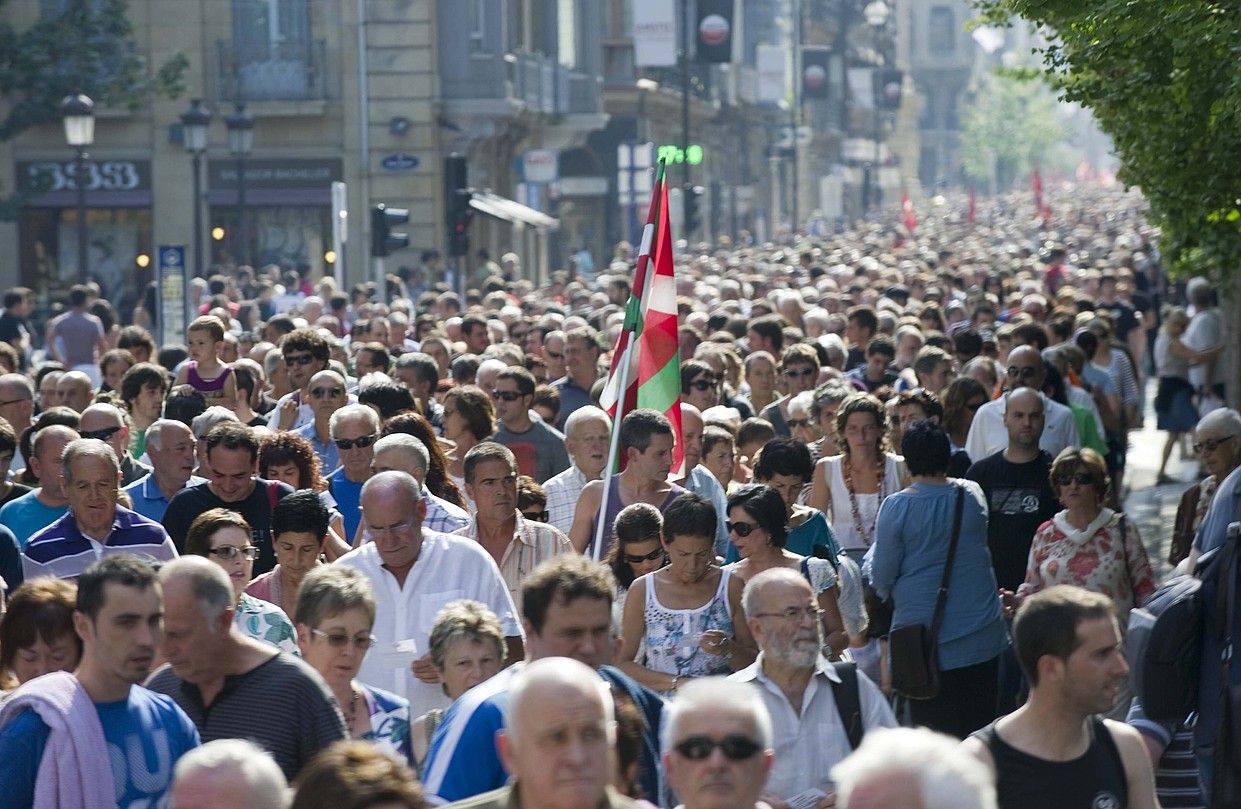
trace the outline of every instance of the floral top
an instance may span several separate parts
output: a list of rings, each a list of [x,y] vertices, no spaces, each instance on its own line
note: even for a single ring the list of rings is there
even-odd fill
[[[412,747],[410,743],[410,706],[408,701],[390,692],[354,681],[365,701],[371,727],[370,731],[358,738],[373,742],[378,748],[396,755],[412,765]]]
[[[234,617],[234,625],[248,636],[267,643],[295,656],[300,656],[293,625],[283,610],[278,606],[243,593],[236,607]]]
[[[646,666],[655,671],[687,677],[695,677],[732,673],[728,657],[703,652],[698,641],[706,630],[720,630],[728,637],[734,636],[733,617],[728,596],[731,571],[724,569],[721,573],[718,587],[711,599],[701,606],[693,609],[671,609],[659,602],[653,573],[644,576],[646,596],[644,613],[645,633],[643,641],[646,651]]]
[[[1145,602],[1155,591],[1155,581],[1146,550],[1134,522],[1120,513],[1104,508],[1092,523],[1081,531],[1068,524],[1066,511],[1061,511],[1040,527],[1033,538],[1025,581],[1018,590],[1020,595],[1030,595],[1057,584],[1075,585],[1113,598],[1123,614]]]

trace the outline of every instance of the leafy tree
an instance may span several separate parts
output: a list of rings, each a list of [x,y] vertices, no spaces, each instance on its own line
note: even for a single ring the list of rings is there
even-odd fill
[[[977,180],[993,183],[996,191],[1007,190],[1017,180],[1026,176],[1035,165],[1047,166],[1056,159],[1054,150],[1065,134],[1065,128],[1059,119],[1056,99],[1045,83],[1011,71],[999,71],[982,76],[978,90],[965,110],[962,140],[962,155],[966,173]]]
[[[1163,250],[1180,272],[1202,272],[1223,279],[1233,274],[1241,262],[1241,143],[1241,73],[1236,69],[1241,31],[1241,19],[1231,4],[1200,0],[977,0],[987,22],[1003,23],[1014,14],[1049,30],[1049,43],[1041,49],[1045,74],[1065,99],[1088,106],[1102,130],[1110,136],[1121,163],[1120,180],[1140,188],[1150,204],[1152,221],[1163,229]]]

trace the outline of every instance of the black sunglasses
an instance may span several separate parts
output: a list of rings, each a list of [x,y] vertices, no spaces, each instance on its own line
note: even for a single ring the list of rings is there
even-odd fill
[[[546,510],[538,512],[522,512],[524,519],[545,523],[549,521],[549,512]]]
[[[493,398],[499,399],[508,402],[512,402],[517,400],[525,394],[515,391],[506,391],[494,390],[491,392]]]
[[[758,525],[744,522],[738,522],[726,521],[726,528],[728,533],[735,533],[739,536],[744,537],[748,536],[759,527]]]
[[[731,734],[718,741],[706,736],[691,736],[675,745],[674,749],[683,757],[692,761],[706,760],[717,746],[728,760],[741,761],[752,758],[761,748],[758,743],[742,735]]]
[[[80,432],[80,436],[83,438],[105,441],[109,440],[112,436],[121,430],[122,426],[113,426],[97,430]]]
[[[1080,472],[1073,474],[1063,474],[1056,476],[1054,482],[1060,486],[1067,486],[1073,483],[1083,486],[1089,485],[1093,483],[1095,479],[1093,474]]]
[[[332,387],[330,388],[317,387],[310,390],[310,395],[315,398],[334,398],[344,395],[345,391],[341,388]]]
[[[378,440],[378,436],[374,434],[367,434],[354,439],[335,439],[334,443],[338,449],[345,450],[349,450],[356,446],[359,448],[368,448]]]
[[[645,555],[623,554],[625,562],[632,565],[641,564],[648,561],[654,561],[662,558],[665,552],[661,546]]]
[[[1017,367],[1019,366],[1009,366],[1007,369],[1008,376],[1018,378],[1032,378],[1038,375],[1041,369],[1035,366]]]
[[[286,364],[291,365],[305,366],[314,362],[315,360],[314,356],[310,354],[301,354],[297,355],[287,355],[284,357]]]
[[[718,383],[714,381],[706,380],[697,380],[690,383],[689,387],[700,391],[704,391],[712,389],[716,387]]]

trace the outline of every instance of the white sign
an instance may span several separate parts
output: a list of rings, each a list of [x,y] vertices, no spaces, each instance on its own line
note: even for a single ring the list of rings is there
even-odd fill
[[[522,154],[522,175],[526,183],[547,183],[554,182],[558,175],[558,155],[556,151],[548,149],[531,149]]]
[[[869,110],[875,108],[874,69],[867,67],[860,68],[849,68],[847,72],[847,79],[852,99],[859,108]]]
[[[765,45],[758,45],[756,51],[757,85],[757,102],[762,103],[776,103],[785,98],[787,94],[786,85],[786,76],[787,58],[785,49],[777,46]]]
[[[668,67],[677,65],[677,41],[676,4],[667,0],[633,0],[633,25],[634,63],[636,67]]]
[[[562,178],[559,182],[559,191],[562,196],[602,196],[607,194],[608,186],[606,178],[595,176],[574,176]]]

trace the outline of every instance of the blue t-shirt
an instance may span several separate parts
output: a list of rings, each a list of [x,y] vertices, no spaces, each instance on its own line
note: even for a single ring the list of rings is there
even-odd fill
[[[0,523],[11,530],[20,544],[21,550],[25,551],[27,542],[32,536],[53,523],[68,511],[68,507],[48,507],[38,500],[36,494],[40,490],[36,489],[0,507]]]
[[[199,734],[188,717],[170,697],[134,685],[126,700],[95,704],[101,721],[114,780],[118,809],[164,805],[173,782],[173,770],[180,756],[199,745]],[[29,807],[33,803],[36,778],[50,730],[37,713],[28,710],[21,713],[0,730],[0,807]]]
[[[331,493],[344,520],[345,534],[345,541],[351,542],[356,533],[361,521],[360,498],[362,483],[356,483],[347,479],[343,466],[330,475],[329,481]]]

